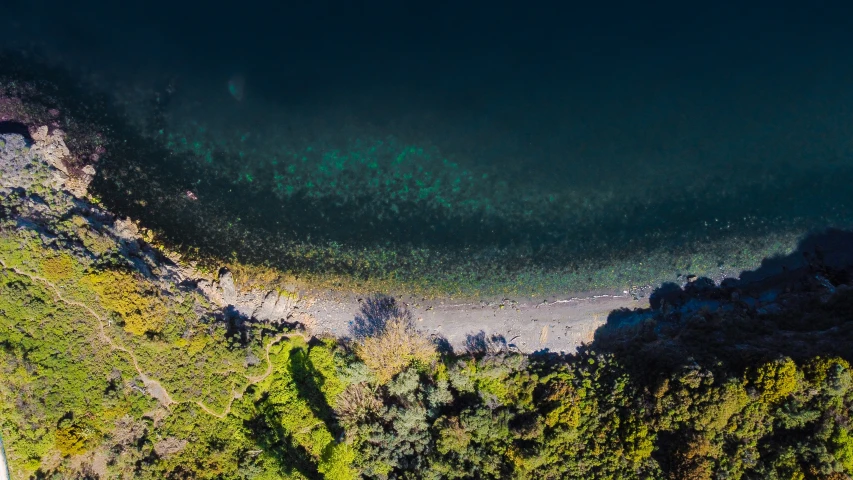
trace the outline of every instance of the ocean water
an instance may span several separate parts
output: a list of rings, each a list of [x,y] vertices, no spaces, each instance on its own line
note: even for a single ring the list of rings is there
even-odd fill
[[[130,147],[112,148],[99,161],[94,191],[109,208],[154,228],[165,242],[206,255],[274,266],[286,271],[354,287],[476,295],[627,289],[697,274],[718,279],[754,267],[765,257],[790,252],[805,232],[853,225],[853,11],[843,3],[725,2],[690,6],[680,2],[576,4],[504,2],[394,2],[174,3],[64,2],[37,1],[4,6],[0,35],[3,48],[34,50],[65,70],[86,90],[105,93]]]

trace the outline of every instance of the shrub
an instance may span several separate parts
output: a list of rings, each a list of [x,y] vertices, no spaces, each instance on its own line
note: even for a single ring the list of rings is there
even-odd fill
[[[338,376],[338,368],[334,352],[334,341],[326,341],[325,343],[312,346],[308,353],[308,361],[313,368],[313,373],[318,378],[319,388],[324,396],[326,401],[330,406],[334,407],[337,401],[338,396],[344,391],[346,385]]]
[[[826,358],[816,357],[807,363],[804,369],[808,380],[815,386],[819,387],[828,394],[834,396],[841,395],[849,390],[853,381],[851,378],[851,367],[849,363],[843,359],[839,358]]]
[[[138,279],[132,274],[120,271],[105,270],[88,275],[85,280],[99,296],[100,303],[107,309],[117,313],[124,323],[124,328],[127,332],[138,335],[142,335],[148,332],[159,332],[165,324],[166,318],[166,307],[157,296],[157,292],[148,291],[142,281]]]
[[[385,322],[384,328],[378,335],[364,338],[357,344],[356,349],[357,353],[374,375],[377,383],[383,385],[390,381],[394,376],[401,372],[412,363],[427,365],[432,363],[437,355],[434,344],[416,332],[408,318],[397,316]]]
[[[356,383],[348,386],[340,395],[337,400],[335,411],[342,425],[346,427],[356,425],[372,415],[378,414],[382,410],[383,406],[382,400],[375,395],[364,383]]]
[[[798,373],[796,365],[789,357],[783,360],[779,360],[767,363],[761,366],[755,371],[753,383],[759,390],[764,400],[769,403],[774,403],[788,396],[796,390]]]
[[[87,435],[85,429],[78,425],[74,424],[69,421],[66,421],[61,423],[55,434],[55,444],[60,453],[64,456],[76,455],[84,452]]]
[[[348,480],[357,478],[356,472],[351,465],[355,459],[356,454],[350,445],[330,443],[325,449],[323,454],[318,463],[318,470],[326,479],[333,480]]]
[[[50,282],[54,283],[71,278],[75,274],[74,267],[74,261],[69,254],[62,253],[54,256],[43,259],[41,267],[45,278]]]

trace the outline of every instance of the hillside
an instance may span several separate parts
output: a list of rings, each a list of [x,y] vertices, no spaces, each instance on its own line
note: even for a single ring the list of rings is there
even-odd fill
[[[500,335],[470,335],[463,347],[418,332],[417,320],[404,303],[382,295],[363,297],[348,330],[338,336],[312,335],[306,295],[282,272],[223,259],[215,266],[179,255],[136,222],[113,215],[86,189],[97,174],[98,136],[81,123],[62,124],[37,105],[0,95],[3,115],[0,148],[0,425],[12,478],[674,478],[761,478],[842,479],[853,475],[853,392],[850,266],[809,250],[809,261],[758,282],[713,282],[705,278],[655,289],[648,308],[614,310],[592,340],[572,354],[521,353]]]

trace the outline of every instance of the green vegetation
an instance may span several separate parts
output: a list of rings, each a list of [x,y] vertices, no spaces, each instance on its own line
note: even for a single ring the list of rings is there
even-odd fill
[[[671,326],[663,314],[598,338],[575,355],[522,355],[489,338],[456,355],[414,330],[408,313],[389,299],[370,299],[353,322],[353,339],[311,338],[287,326],[239,319],[217,307],[197,287],[165,267],[162,255],[120,230],[110,215],[46,186],[47,170],[34,159],[20,178],[40,178],[24,187],[4,186],[0,200],[0,425],[13,478],[268,479],[432,478],[769,479],[841,479],[853,476],[853,355],[853,294],[850,289],[775,315],[747,316],[735,311],[698,311]],[[553,284],[540,270],[524,277],[525,265],[498,267],[482,283],[475,267],[485,261],[472,253],[463,263],[414,246],[404,255],[392,249],[283,242],[286,250],[277,260],[298,261],[291,272],[328,272],[364,288],[435,280],[444,293],[465,284],[473,291],[498,277],[533,290],[568,285],[570,276],[604,284],[621,274],[616,262],[592,275],[581,267],[553,273]],[[144,199],[123,188],[123,179],[139,175],[134,155],[162,153],[129,133],[127,145],[108,145],[130,163],[105,166],[115,202],[132,201],[164,233],[188,218],[210,220],[210,230],[194,232],[209,242],[206,259],[231,255],[233,245],[254,245],[251,226],[231,226],[241,218],[221,214],[218,204],[174,200],[187,187],[163,172],[182,163],[163,155],[170,165],[153,177]],[[285,291],[292,277],[267,266],[245,267],[235,259],[229,265],[238,290],[262,286]],[[88,123],[65,119],[75,152],[95,152],[103,145]],[[41,124],[49,118],[35,108],[12,117]],[[691,255],[693,268],[717,268],[716,257]],[[20,93],[47,103],[36,87],[6,87]],[[328,157],[330,169],[336,161],[364,163],[368,157]],[[435,196],[436,176],[423,202],[450,198]],[[449,264],[428,280],[432,266]],[[247,172],[239,182],[250,182],[257,173]],[[413,179],[376,188],[397,188]],[[636,266],[625,275],[636,277],[642,269]],[[208,275],[222,264],[206,265]],[[178,244],[179,235],[162,243]],[[423,152],[410,151],[415,162]],[[259,258],[270,252],[256,248]]]
[[[356,345],[356,353],[373,375],[378,385],[385,385],[395,376],[403,371],[410,365],[414,363],[421,366],[428,365],[435,361],[435,347],[426,339],[416,334],[410,325],[402,318],[391,318],[384,326],[383,331],[375,336],[365,338]]]
[[[835,357],[792,358],[767,354],[743,367],[713,357],[713,352],[663,368],[621,351],[583,351],[573,356],[524,356],[493,345],[466,356],[441,353],[412,329],[405,311],[386,300],[390,315],[367,318],[372,326],[350,342],[305,338],[255,325],[245,343],[230,336],[196,292],[173,289],[124,268],[90,264],[60,249],[50,250],[36,238],[6,231],[2,238],[0,290],[0,422],[14,478],[612,478],[842,478],[853,473],[853,438],[850,414],[853,398],[853,370],[846,359]],[[839,293],[836,310],[852,300]]]

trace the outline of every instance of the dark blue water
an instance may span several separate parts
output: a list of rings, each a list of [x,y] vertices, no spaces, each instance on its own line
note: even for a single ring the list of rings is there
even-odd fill
[[[94,90],[106,91],[132,130],[170,154],[105,159],[101,171],[126,171],[130,163],[149,173],[148,179],[95,182],[107,205],[161,229],[165,238],[222,256],[235,252],[246,260],[299,271],[330,271],[367,278],[414,277],[435,273],[451,285],[531,284],[533,289],[598,288],[662,280],[682,273],[723,274],[752,266],[764,256],[789,250],[800,234],[829,226],[848,227],[853,219],[853,14],[844,2],[717,2],[695,5],[678,2],[587,2],[583,5],[512,2],[432,2],[415,5],[402,2],[200,3],[196,4],[88,2],[86,6],[44,1],[3,6],[0,39],[7,48],[36,48]],[[200,198],[193,203],[180,196],[189,190]]]

